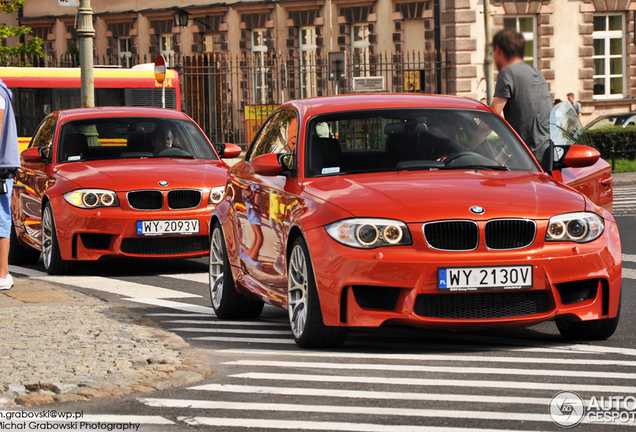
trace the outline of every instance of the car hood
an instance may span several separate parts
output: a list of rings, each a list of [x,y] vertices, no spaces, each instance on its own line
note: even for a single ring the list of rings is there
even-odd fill
[[[131,159],[109,160],[66,163],[57,165],[54,169],[55,174],[79,185],[83,188],[96,188],[113,190],[119,192],[142,189],[160,189],[159,181],[168,181],[167,189],[190,188],[209,188],[224,185],[226,181],[227,166],[223,161],[161,158],[162,159]]]
[[[579,193],[554,181],[547,174],[509,171],[413,171],[335,176],[306,179],[304,186],[305,192],[342,208],[358,217],[379,217],[401,220],[405,222],[422,222],[445,219],[470,219],[519,218],[546,219],[558,214],[585,210],[585,198]],[[485,213],[480,216],[473,214],[469,209],[474,206],[484,207]]]

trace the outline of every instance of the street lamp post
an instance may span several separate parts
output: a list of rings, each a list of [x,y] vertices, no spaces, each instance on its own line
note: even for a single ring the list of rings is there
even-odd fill
[[[92,17],[93,13],[90,4],[90,0],[80,0],[80,5],[78,11],[78,23],[77,34],[79,38],[80,63],[81,69],[81,96],[84,107],[94,107],[94,90],[93,67],[93,39],[95,32],[92,22]]]

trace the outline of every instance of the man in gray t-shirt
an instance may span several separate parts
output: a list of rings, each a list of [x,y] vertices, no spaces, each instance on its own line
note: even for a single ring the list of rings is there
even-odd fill
[[[546,169],[548,160],[543,160],[544,153],[550,148],[549,119],[552,106],[552,101],[547,84],[541,72],[523,61],[525,45],[525,38],[511,27],[496,33],[493,39],[493,58],[499,72],[495,88],[494,97],[491,107],[499,114],[503,113],[505,118],[525,142]]]

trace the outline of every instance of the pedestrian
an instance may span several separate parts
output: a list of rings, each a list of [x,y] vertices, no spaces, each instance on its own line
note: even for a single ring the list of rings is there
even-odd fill
[[[561,99],[557,98],[556,100],[555,98],[553,105],[555,106],[561,103],[562,101]]]
[[[494,96],[491,106],[493,110],[499,114],[503,113],[506,119],[532,151],[545,170],[551,170],[549,153],[545,158],[546,152],[550,149],[549,118],[552,107],[552,101],[546,80],[540,71],[524,62],[525,38],[513,28],[507,28],[495,34],[492,43],[494,62],[499,72],[495,88]]]
[[[0,183],[4,182],[6,187],[0,190],[0,290],[7,290],[14,286],[13,278],[9,273],[8,260],[10,244],[10,238],[12,227],[11,204],[11,198],[13,186],[13,178],[9,178],[20,166],[19,148],[16,123],[11,100],[13,95],[0,78]]]
[[[571,92],[567,94],[567,98],[568,100],[572,105],[579,118],[581,117],[582,113],[582,108],[580,103],[575,100],[575,98],[574,93]]]

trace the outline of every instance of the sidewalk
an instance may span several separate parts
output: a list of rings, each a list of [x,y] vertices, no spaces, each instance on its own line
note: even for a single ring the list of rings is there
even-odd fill
[[[137,392],[147,392],[185,385],[205,379],[211,374],[211,368],[204,355],[191,348],[182,338],[164,330],[153,321],[141,315],[133,313],[121,305],[104,302],[78,292],[53,286],[38,280],[15,278],[15,286],[10,290],[0,292],[0,408],[22,405],[37,405],[58,402],[78,401],[96,398],[121,396]]]
[[[636,186],[636,172],[632,173],[612,173],[613,181],[613,187],[632,186]]]

